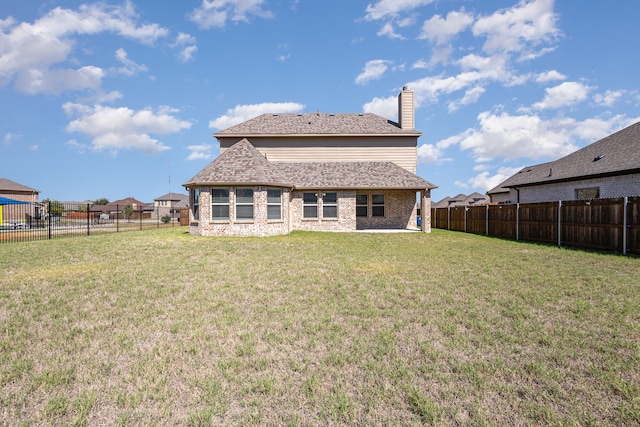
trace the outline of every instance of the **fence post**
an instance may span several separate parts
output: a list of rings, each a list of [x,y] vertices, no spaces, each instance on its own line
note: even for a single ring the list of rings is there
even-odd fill
[[[487,203],[486,208],[486,234],[488,237],[489,233],[489,206]]]
[[[52,231],[51,206],[51,202],[49,199],[48,206],[48,211],[47,209],[48,216],[48,238],[51,239],[52,239]]]
[[[139,216],[140,222],[139,220],[140,226],[140,230],[142,230],[142,208],[140,208],[139,212]]]
[[[465,234],[467,231],[467,213],[469,208],[465,206],[464,221],[464,228]]]
[[[623,237],[622,235],[623,243],[623,254],[626,255],[627,253],[627,227],[628,205],[628,198],[626,195],[623,199]]]
[[[88,202],[87,204],[86,214],[87,216],[87,236],[91,235],[90,234],[90,206]]]
[[[516,241],[519,241],[519,217],[520,203],[517,203],[516,206]]]
[[[557,231],[558,239],[558,247],[561,247],[561,226],[562,222],[561,218],[562,214],[562,203],[561,199],[558,203],[558,233]]]
[[[116,232],[119,232],[119,207],[117,203],[116,206]]]
[[[447,209],[448,213],[447,222],[447,229],[450,230],[450,205]]]

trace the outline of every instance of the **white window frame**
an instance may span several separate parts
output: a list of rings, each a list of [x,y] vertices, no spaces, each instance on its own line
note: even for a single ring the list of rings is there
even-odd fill
[[[303,192],[302,196],[303,210],[303,219],[308,220],[313,220],[318,219],[318,192]],[[305,195],[308,194],[313,194],[315,198],[315,203],[307,203],[305,200]],[[307,216],[305,208],[309,208],[307,207],[311,208],[315,207],[315,216]]]
[[[338,192],[334,191],[322,192],[322,219],[338,219]],[[328,194],[335,194],[335,202],[326,203],[326,199]],[[335,216],[330,216],[326,215],[326,208],[332,208],[335,207]]]
[[[230,189],[226,187],[217,187],[211,189],[211,221],[229,221],[230,215]],[[221,216],[215,217],[214,215],[215,207],[221,207],[226,205],[227,209],[227,213],[226,217]],[[226,202],[222,201],[217,201],[214,197],[214,192],[219,190],[220,191],[226,191]]]
[[[254,203],[255,199],[255,191],[253,187],[236,187],[235,190],[235,213],[236,221],[253,221],[255,213]],[[245,207],[249,207],[250,205],[251,211],[251,216],[241,217],[240,218],[238,214],[240,210],[239,208]],[[243,191],[251,191],[251,201],[240,201],[239,193],[245,192]],[[248,199],[248,196],[244,195],[241,197]]]
[[[267,221],[282,221],[282,189],[278,188],[267,188]],[[269,192],[278,192],[278,202],[272,201],[276,198],[270,199]],[[270,218],[270,211],[276,208],[278,209],[278,217]]]

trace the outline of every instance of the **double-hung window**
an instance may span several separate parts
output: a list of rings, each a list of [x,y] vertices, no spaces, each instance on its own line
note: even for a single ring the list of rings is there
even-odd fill
[[[337,192],[324,192],[323,195],[322,200],[323,214],[323,218],[338,218]]]
[[[199,204],[200,192],[200,188],[195,188],[191,190],[191,197],[192,207],[193,219],[197,221],[198,219],[199,221]]]
[[[271,189],[267,189],[267,220],[282,220],[282,189],[273,189],[269,188]]]
[[[229,220],[229,188],[212,188],[211,191],[212,206],[211,211],[211,219],[214,221],[218,221]]]
[[[356,194],[356,217],[367,217],[368,215],[368,195],[366,194]]]
[[[384,202],[384,194],[373,194],[372,197],[372,216],[375,217],[384,217],[385,215]]]
[[[253,220],[254,202],[253,198],[254,194],[253,188],[236,188],[235,195],[236,220]]]
[[[318,218],[318,200],[317,193],[313,192],[303,192],[303,218]]]

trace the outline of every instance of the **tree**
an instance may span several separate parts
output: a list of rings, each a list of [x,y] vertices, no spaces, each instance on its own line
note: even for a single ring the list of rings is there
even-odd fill
[[[161,217],[161,222],[164,224],[168,224],[170,223],[172,219],[170,215],[169,216],[168,214]]]
[[[98,199],[97,199],[92,202],[92,206],[97,205],[104,205],[109,204],[109,200],[106,198],[100,198]]]
[[[64,205],[60,202],[56,200],[47,199],[43,199],[43,203],[48,211],[49,215],[53,217],[60,217],[64,211]]]
[[[129,220],[132,215],[134,211],[134,210],[131,204],[130,203],[124,206],[123,212],[126,219]]]

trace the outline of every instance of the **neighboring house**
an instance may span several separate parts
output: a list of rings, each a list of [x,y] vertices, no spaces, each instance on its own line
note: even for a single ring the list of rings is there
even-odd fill
[[[640,195],[640,121],[558,160],[524,168],[488,192],[492,202],[503,203],[528,203],[567,200],[580,200],[598,198],[608,198]]]
[[[454,197],[447,197],[443,199],[436,203],[432,203],[431,208],[445,208],[449,207],[470,206],[475,206],[488,204],[490,200],[489,196],[475,192],[469,195],[461,194]]]
[[[153,218],[161,218],[166,215],[170,215],[172,219],[180,219],[180,209],[184,207],[188,207],[189,196],[188,195],[171,192],[154,199],[154,206]]]
[[[417,159],[417,139],[422,134],[414,129],[413,93],[404,87],[398,98],[399,110],[399,124],[373,114],[265,114],[214,134],[220,144],[221,155],[185,184],[190,194],[190,233],[197,235],[246,235],[261,236],[286,234],[293,230],[352,231],[363,229],[404,229],[417,227],[417,196],[419,192],[425,215],[430,214],[430,190],[437,187],[415,174]],[[421,223],[422,231],[430,231],[430,221],[426,218]]]
[[[118,200],[105,205],[95,205],[91,207],[90,211],[95,214],[102,215],[108,215],[110,219],[140,219],[141,214],[143,219],[145,218],[150,218],[153,211],[153,205],[142,202],[132,197]],[[125,208],[127,205],[131,205],[133,212],[129,218],[126,218],[125,212]]]
[[[0,224],[7,222],[28,222],[39,215],[40,209],[37,204],[39,195],[39,190],[20,184],[5,178],[0,178],[0,207]]]

